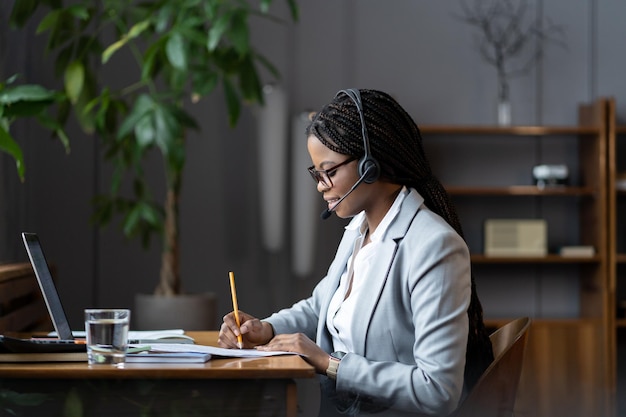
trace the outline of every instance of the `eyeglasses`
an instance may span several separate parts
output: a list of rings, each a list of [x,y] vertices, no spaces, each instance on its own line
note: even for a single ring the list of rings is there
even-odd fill
[[[322,183],[326,187],[334,187],[331,178],[334,175],[336,170],[341,167],[357,159],[356,157],[352,157],[326,170],[315,170],[313,165],[307,169],[313,179],[317,183]]]

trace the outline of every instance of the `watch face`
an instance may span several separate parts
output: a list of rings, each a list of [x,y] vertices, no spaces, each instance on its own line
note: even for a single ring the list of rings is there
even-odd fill
[[[346,352],[336,351],[331,353],[330,356],[341,360],[346,354]]]

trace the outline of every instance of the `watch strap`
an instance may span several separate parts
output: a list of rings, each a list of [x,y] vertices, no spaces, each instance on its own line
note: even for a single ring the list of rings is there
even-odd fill
[[[332,352],[329,357],[329,364],[326,373],[327,377],[333,380],[336,380],[337,373],[339,365],[342,359],[346,353],[344,352]]]

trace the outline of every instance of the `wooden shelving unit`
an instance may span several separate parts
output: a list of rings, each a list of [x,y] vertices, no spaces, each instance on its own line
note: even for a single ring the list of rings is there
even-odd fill
[[[611,377],[612,383],[612,395],[614,399],[615,409],[613,415],[618,416],[626,416],[626,400],[623,395],[626,385],[626,309],[623,305],[626,301],[626,212],[626,191],[617,187],[618,175],[626,172],[626,125],[617,124],[616,105],[614,98],[607,101],[607,134],[608,138],[607,167],[608,209],[607,215],[608,243],[609,248],[608,255],[609,261],[608,265],[609,285],[611,292],[609,306],[609,313],[612,319],[609,331],[611,342],[610,359],[613,365]]]
[[[437,172],[437,161],[449,162],[445,159],[447,150],[440,147],[468,146],[468,142],[475,141],[477,147],[491,147],[490,143],[497,142],[514,149],[523,149],[526,140],[531,146],[548,141],[542,158],[555,160],[549,152],[558,153],[564,146],[575,151],[575,182],[567,186],[540,188],[532,184],[530,172],[537,159],[531,152],[518,156],[529,158],[527,182],[503,184],[501,172],[509,168],[505,163],[499,163],[497,151],[490,149],[485,150],[494,154],[494,178],[485,179],[484,167],[467,168],[475,161],[471,156],[481,152],[473,149],[461,158],[457,157],[449,168],[463,170],[460,182],[441,179],[459,209],[459,201],[464,207],[476,204],[467,214],[459,211],[470,246],[472,262],[482,273],[494,268],[497,282],[507,279],[506,271],[517,272],[526,268],[541,271],[539,278],[535,276],[528,279],[551,281],[550,273],[557,271],[568,280],[579,287],[578,313],[573,316],[540,315],[533,318],[516,408],[515,416],[551,417],[561,415],[570,417],[607,416],[614,412],[609,394],[613,386],[609,368],[615,364],[606,361],[612,340],[606,330],[615,316],[609,314],[608,241],[606,222],[607,204],[607,171],[606,166],[607,144],[607,99],[600,99],[591,104],[579,106],[579,126],[514,126],[510,127],[425,125],[420,127],[426,145],[433,143],[433,149],[442,151],[434,158],[433,167]],[[566,245],[591,245],[596,249],[593,257],[563,257],[554,252],[542,257],[490,257],[483,254],[476,236],[468,236],[466,223],[472,223],[474,235],[481,229],[475,226],[485,220],[481,208],[498,209],[501,203],[503,212],[502,218],[506,218],[505,210],[512,207],[517,215],[527,207],[541,206],[540,212],[567,207],[567,214],[576,218],[576,237],[567,237]],[[490,316],[486,311],[485,320],[489,328],[496,328],[514,318],[513,314]],[[527,213],[527,218],[537,218],[537,213]],[[564,145],[553,146],[555,141],[563,141]],[[626,253],[618,258],[626,260]],[[626,320],[620,324],[626,326]]]

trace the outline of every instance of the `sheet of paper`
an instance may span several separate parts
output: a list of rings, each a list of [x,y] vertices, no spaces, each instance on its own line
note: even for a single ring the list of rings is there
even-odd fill
[[[156,352],[194,352],[209,353],[214,356],[245,358],[263,357],[283,355],[296,355],[298,353],[282,351],[262,351],[254,349],[229,349],[203,345],[191,344],[168,344],[161,343],[151,346],[150,350]],[[130,347],[140,347],[145,345],[137,344],[131,344]]]
[[[175,335],[184,335],[184,329],[169,329],[167,330],[153,330],[143,331],[131,330],[128,335],[129,339],[156,339],[160,337]],[[72,333],[74,337],[82,338],[86,337],[86,333],[83,329],[83,331],[74,330]],[[56,337],[57,333],[55,332],[50,332],[48,335],[52,337]]]

